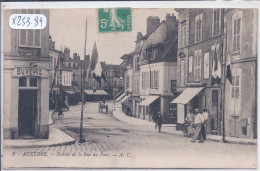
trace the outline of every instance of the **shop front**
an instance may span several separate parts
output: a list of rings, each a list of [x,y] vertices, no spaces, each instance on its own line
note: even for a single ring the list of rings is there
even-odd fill
[[[182,128],[182,126],[185,121],[186,116],[189,111],[192,110],[192,111],[196,108],[202,111],[203,107],[203,98],[202,91],[204,87],[197,87],[195,88],[187,88],[176,98],[171,102],[173,104],[177,104],[177,119],[176,128],[177,130],[181,130]]]
[[[140,116],[145,120],[153,121],[152,120],[153,115],[159,114],[157,113],[160,112],[160,105],[161,101],[160,100],[160,96],[151,95],[149,96],[143,96],[140,98],[144,99],[142,101],[139,105],[141,109],[141,114]]]
[[[48,71],[41,67],[28,65],[30,67],[21,66],[23,67],[16,67],[9,70],[5,70],[4,75],[4,97],[5,101],[4,112],[4,138],[10,139],[27,138],[48,138],[49,134],[49,82]]]

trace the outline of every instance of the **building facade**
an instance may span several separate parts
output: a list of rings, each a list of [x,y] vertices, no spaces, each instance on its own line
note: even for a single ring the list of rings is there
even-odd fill
[[[124,77],[125,87],[125,91],[132,95],[128,98],[123,98],[123,103],[128,104],[128,106],[131,111],[131,116],[137,117],[143,119],[152,120],[153,115],[161,113],[165,122],[170,123],[174,123],[174,117],[170,107],[170,102],[174,97],[173,90],[176,91],[177,73],[176,75],[177,65],[177,51],[178,41],[177,32],[178,21],[174,15],[167,14],[166,19],[161,22],[159,18],[154,16],[149,16],[147,19],[147,33],[143,36],[141,32],[137,32],[137,37],[135,42],[136,46],[134,51],[129,54],[122,55],[123,62],[122,64],[125,68]],[[175,85],[175,89],[171,88]]]
[[[41,9],[17,9],[15,10],[6,10],[4,14],[6,19],[10,17],[13,13],[26,13],[44,14],[47,19],[47,26],[41,30],[15,30],[10,28],[7,20],[4,21],[4,35],[6,35],[4,41],[5,46],[4,51],[4,98],[4,135],[4,139],[33,138],[49,138],[49,73],[50,69],[49,46],[49,10]]]
[[[162,116],[165,123],[174,123],[174,115],[170,109],[170,103],[174,97],[172,90],[175,82],[175,87],[177,80],[177,58],[178,36],[177,38],[178,30],[178,21],[174,15],[175,14],[166,14],[166,20],[161,21],[156,17],[147,17],[147,27],[154,26],[153,28],[147,28],[147,30],[151,30],[144,36],[139,65],[140,65],[140,97],[142,100],[140,104],[140,116],[144,119],[151,120],[153,116],[159,112]],[[155,24],[149,24],[150,22]]]
[[[257,46],[258,14],[257,9],[225,9],[225,38],[224,42],[225,46],[225,53],[226,61],[230,61],[231,81],[225,80],[225,131],[227,136],[246,138],[257,138],[257,94]]]
[[[201,111],[204,108],[208,109],[209,117],[207,125],[207,132],[213,132],[219,134],[221,133],[221,91],[220,82],[214,83],[212,74],[216,73],[218,77],[221,77],[221,63],[223,56],[223,20],[224,16],[223,9],[177,9],[179,16],[178,34],[179,38],[178,45],[178,65],[177,63],[178,72],[177,91],[180,93],[179,98],[172,102],[177,104],[177,123],[182,124],[188,111],[197,108]],[[217,67],[213,69],[213,59],[216,59]]]

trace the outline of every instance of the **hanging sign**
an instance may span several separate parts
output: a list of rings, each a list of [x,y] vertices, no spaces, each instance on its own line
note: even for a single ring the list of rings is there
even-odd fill
[[[48,73],[45,69],[36,67],[16,67],[13,71],[12,73],[13,77],[31,76],[47,77],[47,79],[49,75]]]

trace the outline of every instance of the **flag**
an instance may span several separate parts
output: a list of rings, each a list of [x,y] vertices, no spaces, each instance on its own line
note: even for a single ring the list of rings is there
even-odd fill
[[[96,43],[95,41],[91,57],[90,68],[93,73],[93,77],[97,80],[97,82],[101,83],[101,78],[102,78],[106,81],[104,74],[103,75],[101,64],[98,58],[98,53]]]
[[[217,51],[216,46],[215,44],[215,49],[213,57],[212,73],[211,85],[219,84],[218,85],[221,83],[221,64],[218,58],[218,54]]]
[[[232,83],[232,78],[231,67],[231,63],[230,56],[228,53],[228,56],[226,64],[226,77],[229,81],[231,85]]]

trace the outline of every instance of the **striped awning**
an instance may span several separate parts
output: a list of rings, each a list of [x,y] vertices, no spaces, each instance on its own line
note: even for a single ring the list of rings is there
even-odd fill
[[[125,96],[124,96],[120,102],[121,103],[125,102],[130,96],[131,95],[127,95]]]
[[[116,100],[116,101],[120,101],[126,94],[127,93],[122,93]]]
[[[196,96],[204,87],[197,87],[195,88],[186,88],[178,97],[174,99],[171,103],[184,104],[186,104]]]

